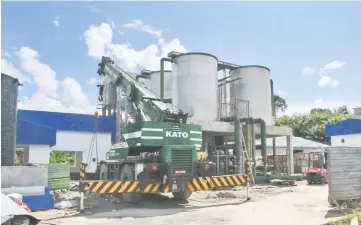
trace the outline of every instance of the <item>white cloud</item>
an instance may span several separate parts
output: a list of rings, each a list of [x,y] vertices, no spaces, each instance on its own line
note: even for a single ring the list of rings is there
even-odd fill
[[[60,16],[58,15],[56,16],[55,17],[53,21],[54,25],[58,27],[60,26]]]
[[[334,88],[338,86],[339,86],[340,83],[339,80],[333,79],[332,77],[328,76],[322,76],[318,82],[318,86],[322,87],[326,87],[326,86]]]
[[[315,73],[316,71],[317,70],[311,67],[304,67],[302,71],[303,74],[306,75],[311,75]]]
[[[161,56],[163,57],[167,56],[168,53],[172,51],[180,52],[183,53],[187,52],[187,50],[180,42],[178,38],[174,39],[169,42],[161,38],[158,40],[158,44],[161,48]]]
[[[21,66],[24,71],[32,75],[34,81],[38,88],[38,91],[41,91],[41,93],[54,97],[57,97],[58,81],[54,78],[56,78],[56,73],[48,65],[44,64],[39,61],[40,57],[38,52],[28,47],[23,47],[18,51]]]
[[[61,83],[61,95],[62,101],[63,101],[73,107],[80,108],[78,109],[85,107],[85,108],[89,107],[89,103],[88,96],[82,91],[82,87],[81,86],[77,81],[72,78],[68,77],[66,77]]]
[[[334,61],[325,65],[323,68],[325,70],[329,70],[338,69],[344,67],[346,63],[341,61],[335,60],[337,61]]]
[[[158,30],[151,26],[146,24],[141,20],[137,19],[134,19],[132,22],[122,25],[123,28],[127,28],[132,29],[139,31],[148,33],[158,38],[160,38],[162,35],[162,31],[160,30]]]
[[[299,114],[308,113],[311,109],[316,108],[322,108],[335,109],[342,106],[346,105],[349,109],[351,112],[353,108],[361,106],[361,101],[325,101],[321,98],[318,98],[313,101],[309,102],[301,102],[290,104],[288,104],[288,110],[284,113],[279,113],[284,115],[284,114],[288,115]]]
[[[63,81],[56,80],[56,72],[49,66],[40,61],[40,56],[37,51],[27,47],[23,47],[19,50],[18,54],[20,61],[21,68],[32,76],[37,89],[30,98],[27,97],[22,99],[19,103],[19,108],[26,109],[67,112],[86,113],[94,113],[96,107],[89,103],[87,95],[83,92],[81,87],[77,81],[67,76]]]
[[[110,44],[111,44],[112,38],[112,30],[109,24],[105,23],[101,23],[101,25],[97,27],[98,26],[91,25],[88,30],[87,29],[84,33],[85,38],[85,42],[88,46],[88,54],[93,57],[95,58],[99,58],[105,55],[105,47]]]
[[[26,82],[30,83],[31,81],[31,79],[23,74],[21,71],[14,67],[15,66],[6,60],[7,59],[2,58],[1,61],[1,72],[5,74],[13,77],[18,79],[20,83],[24,83]]]
[[[91,25],[88,30],[84,32],[85,37],[88,48],[88,54],[92,57],[99,59],[103,55],[111,56],[117,61],[122,68],[129,72],[138,72],[142,69],[155,70],[159,70],[161,57],[166,56],[170,51],[187,52],[186,48],[182,45],[178,39],[174,39],[168,42],[164,38],[159,38],[157,42],[146,47],[140,50],[133,48],[131,44],[127,43],[118,44],[112,43],[112,31],[110,25],[102,23],[100,26]],[[166,69],[170,69],[171,65],[168,63],[165,65]]]
[[[321,68],[319,70],[319,74],[322,75],[325,71],[326,70],[330,70],[339,69],[345,66],[346,64],[347,63],[340,61],[336,60],[327,64]]]
[[[96,84],[97,83],[97,79],[95,77],[91,77],[87,80],[87,84],[92,85]]]

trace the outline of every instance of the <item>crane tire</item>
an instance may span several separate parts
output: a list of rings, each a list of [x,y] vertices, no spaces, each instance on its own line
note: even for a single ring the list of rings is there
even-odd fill
[[[186,189],[185,191],[179,192],[172,192],[173,197],[176,199],[182,200],[186,200],[191,196],[192,192],[190,190]]]
[[[126,164],[122,166],[121,171],[120,177],[122,181],[129,180],[135,180],[135,169],[134,165],[130,164]],[[142,195],[139,193],[122,193],[121,195],[124,201],[129,204],[135,204],[139,202],[142,198]]]

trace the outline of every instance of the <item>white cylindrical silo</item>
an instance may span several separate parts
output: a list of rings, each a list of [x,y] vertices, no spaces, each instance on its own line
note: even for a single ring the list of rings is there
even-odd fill
[[[247,105],[245,101],[248,101],[248,113],[249,117],[255,118],[261,118],[265,121],[267,125],[274,125],[274,121],[272,115],[272,107],[270,79],[270,71],[267,67],[259,66],[241,66],[241,67],[231,70],[230,73],[232,80],[238,79],[232,84],[231,93],[231,102],[237,101],[239,105],[237,107],[239,112],[242,113],[241,117],[246,117],[247,109]]]
[[[147,79],[146,84],[147,88],[155,94],[156,94],[157,97],[160,97],[160,71],[152,71],[147,75]],[[169,70],[165,70],[164,73],[164,98],[172,98],[172,84],[173,86],[172,72]]]
[[[217,89],[218,85],[217,73],[218,71],[218,59],[213,55],[202,53],[186,53],[178,56],[173,59],[172,67],[173,81],[173,105],[188,113],[190,118],[201,120],[213,121],[217,120],[218,114]]]

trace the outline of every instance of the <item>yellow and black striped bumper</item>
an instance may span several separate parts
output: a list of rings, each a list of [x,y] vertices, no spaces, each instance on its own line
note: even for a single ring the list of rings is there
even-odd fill
[[[170,185],[168,184],[167,180],[157,183],[151,183],[144,185],[140,185],[139,180],[113,180],[115,181],[107,180],[86,180],[86,164],[80,163],[80,191],[87,191],[102,194],[132,193],[166,193],[171,191]],[[202,177],[198,177],[188,180],[186,183],[187,188],[192,192],[204,190],[218,190],[229,187],[239,186],[246,185],[250,180],[248,174],[236,174],[234,175],[214,176]]]
[[[250,181],[248,175],[244,174],[238,174],[236,175],[212,176],[213,177],[198,177],[188,181],[187,182],[186,184],[189,190],[193,192],[195,191],[206,190],[217,190],[228,187],[232,187],[245,185],[246,183]]]
[[[102,194],[132,193],[166,193],[171,191],[169,184],[166,182],[167,181],[153,184],[148,184],[141,186],[139,180],[115,181],[86,181],[82,180],[81,183],[81,191],[87,191]],[[187,181],[186,184],[187,188],[192,192],[204,190],[218,190],[223,188],[230,187],[245,185],[249,181],[249,177],[243,173],[238,175],[215,176],[211,177],[198,177]]]
[[[161,183],[153,184],[148,184],[141,188],[138,180],[129,180],[125,181],[84,181],[83,184],[83,191],[87,191],[96,193],[105,194],[129,193],[139,192],[140,193],[149,193],[164,192],[164,187]]]

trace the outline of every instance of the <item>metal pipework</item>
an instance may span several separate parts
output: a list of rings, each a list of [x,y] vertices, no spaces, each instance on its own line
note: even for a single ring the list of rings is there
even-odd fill
[[[165,57],[161,59],[160,64],[160,98],[163,99],[164,97],[164,62],[171,62],[172,64],[173,60],[170,58]]]
[[[234,117],[233,120],[234,120],[235,138],[235,143],[234,154],[236,158],[236,165],[237,173],[242,173],[243,171],[242,172],[243,159],[243,153],[241,149],[241,132],[240,125],[241,127],[240,121],[238,117]]]
[[[275,103],[274,92],[273,81],[274,80],[270,79],[271,93],[271,97],[272,111],[272,115],[274,120],[276,120]],[[272,139],[273,155],[273,172],[276,172],[276,139],[274,136]]]
[[[241,79],[243,78],[238,78],[231,80],[224,82],[226,83],[218,84],[218,87],[225,85],[229,83],[233,83],[233,82]]]
[[[139,81],[139,78],[147,79],[147,75],[145,74],[141,74],[136,76],[136,81]]]
[[[274,92],[273,81],[274,80],[270,79],[271,92],[271,96],[272,116],[275,116],[276,112],[275,114],[275,103]]]
[[[218,79],[218,82],[221,82],[227,79],[233,77],[231,76],[227,76],[225,77],[224,77],[220,79]]]
[[[251,124],[252,126],[255,124],[260,124],[261,128],[261,141],[262,155],[262,159],[264,166],[264,176],[266,176],[267,172],[267,165],[266,167],[267,161],[267,155],[266,132],[266,124],[264,120],[260,118],[255,119],[251,118],[243,118],[239,120],[241,121],[239,122],[244,122],[247,124]],[[255,166],[255,146],[253,149],[253,160]],[[253,167],[254,171],[254,175],[256,166]],[[236,126],[236,122],[235,125]],[[234,128],[236,129],[236,127]]]
[[[267,172],[267,152],[266,135],[266,124],[264,120],[260,118],[254,120],[255,124],[260,124],[261,126],[261,141],[262,155],[264,170],[264,174],[262,175],[266,176]]]

